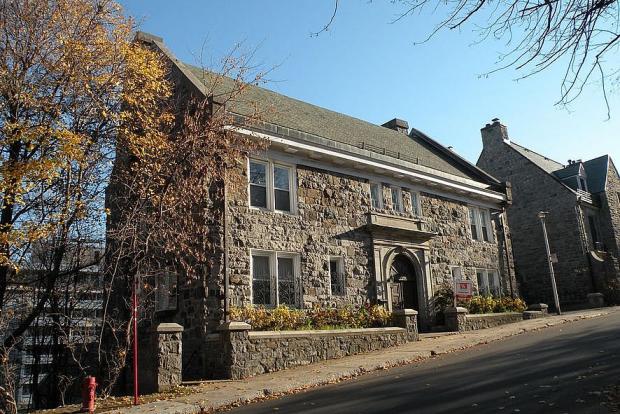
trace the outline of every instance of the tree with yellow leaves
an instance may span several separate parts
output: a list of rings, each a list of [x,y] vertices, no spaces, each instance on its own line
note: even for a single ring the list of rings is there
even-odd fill
[[[17,0],[0,2],[0,326],[1,332],[0,354],[3,370],[0,392],[5,411],[15,411],[10,379],[10,352],[37,318],[58,300],[61,281],[98,262],[98,257],[85,254],[93,243],[102,243],[105,233],[105,189],[116,150],[117,138],[121,137],[131,151],[145,156],[165,149],[166,135],[173,119],[163,103],[170,97],[171,89],[166,79],[167,69],[157,54],[133,40],[134,22],[123,15],[119,5],[110,0]]]

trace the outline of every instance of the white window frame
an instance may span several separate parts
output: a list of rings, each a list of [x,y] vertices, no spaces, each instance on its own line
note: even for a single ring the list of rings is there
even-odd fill
[[[487,296],[490,295],[494,297],[501,297],[503,292],[501,281],[499,276],[499,272],[495,269],[488,269],[476,268],[476,279],[478,294]],[[497,283],[498,291],[493,293],[491,289],[494,284],[490,284],[493,278]],[[482,274],[482,286],[480,286],[480,282],[478,279],[478,274]]]
[[[472,239],[475,240],[488,243],[494,243],[495,241],[492,222],[489,209],[470,205],[468,208],[468,216],[470,223],[470,228]],[[486,222],[485,227],[487,228],[487,232],[488,240],[484,240],[482,229],[483,225],[482,220],[483,222],[482,216]],[[475,234],[471,227],[472,223],[475,227]],[[473,211],[473,215],[474,223],[471,222],[472,218],[472,213]]]
[[[384,208],[383,197],[383,186],[380,182],[370,181],[369,184],[370,194],[371,204],[371,208],[376,209],[382,209]],[[378,188],[378,192],[377,207],[373,206],[373,202],[372,189],[374,185]]]
[[[250,209],[276,212],[286,214],[297,214],[297,200],[296,169],[295,165],[282,162],[258,158],[248,158],[247,161],[248,181],[247,185],[248,199],[248,205]],[[266,165],[266,189],[267,207],[251,206],[250,181],[250,163],[252,162]],[[289,170],[289,193],[290,211],[282,210],[275,209],[275,180],[274,167],[284,168]]]
[[[301,295],[300,264],[300,255],[295,253],[279,251],[262,250],[256,249],[250,249],[250,279],[251,301],[254,305],[253,278],[254,280],[253,269],[253,256],[269,257],[270,288],[270,305],[258,304],[269,308],[280,306],[279,298],[278,275],[278,258],[289,258],[293,259],[293,263],[295,298],[295,303],[291,304],[284,304],[288,307],[301,308]]]
[[[454,281],[461,280],[465,280],[465,276],[464,276],[462,267],[458,266],[450,266],[450,273],[453,280]],[[455,277],[458,276],[458,279]]]
[[[329,288],[329,295],[336,297],[346,297],[347,293],[347,288],[345,271],[344,266],[344,257],[340,256],[330,256],[328,259],[328,266]],[[342,284],[342,290],[343,288],[342,294],[338,294],[334,293],[332,289],[331,270],[331,262],[336,260],[337,272],[337,277],[339,277]]]
[[[404,205],[403,201],[402,188],[397,186],[391,185],[389,186],[391,192],[390,196],[392,203],[392,210],[396,211],[401,213],[404,212]],[[399,208],[397,209],[394,203],[394,192],[396,192],[396,198],[399,204]]]

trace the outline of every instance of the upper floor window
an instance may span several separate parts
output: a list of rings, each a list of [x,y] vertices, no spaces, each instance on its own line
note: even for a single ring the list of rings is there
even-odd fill
[[[331,295],[340,296],[344,296],[346,292],[346,287],[344,273],[344,262],[342,257],[331,257],[329,261],[330,283],[331,291]]]
[[[299,267],[298,256],[293,254],[281,252],[261,252],[252,252],[251,258],[252,280],[252,303],[257,305],[276,306],[283,305],[294,306],[298,306],[299,302],[299,296],[298,292],[299,288]]]
[[[586,179],[582,176],[579,176],[578,179],[579,189],[583,190],[584,191],[588,191]]]
[[[377,209],[381,209],[383,206],[382,187],[380,184],[371,182],[370,184],[371,206],[372,208]]]
[[[293,186],[293,168],[288,166],[281,165],[266,161],[250,160],[249,165],[249,190],[250,206],[253,207],[286,212],[293,212],[295,204],[292,194]]]
[[[402,190],[400,187],[392,186],[391,189],[391,195],[393,211],[402,212],[404,211],[403,205]]]
[[[413,192],[411,192],[411,197],[412,213],[417,216],[421,216],[421,212],[420,199],[419,193]]]
[[[473,239],[488,242],[493,242],[493,235],[491,223],[489,210],[487,209],[470,206],[469,209],[469,214],[471,233]]]

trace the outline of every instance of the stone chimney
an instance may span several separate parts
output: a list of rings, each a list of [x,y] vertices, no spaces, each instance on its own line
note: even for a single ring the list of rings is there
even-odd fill
[[[407,121],[396,118],[395,118],[383,124],[382,125],[382,126],[405,134],[408,134],[409,129]]]
[[[494,118],[491,122],[481,129],[481,134],[483,143],[483,147],[491,146],[492,145],[496,145],[505,141],[509,143],[509,138],[507,128],[506,126],[502,124],[498,118]]]

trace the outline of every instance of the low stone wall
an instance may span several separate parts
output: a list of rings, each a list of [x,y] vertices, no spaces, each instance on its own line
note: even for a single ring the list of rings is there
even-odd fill
[[[503,313],[477,314],[466,315],[465,331],[489,328],[510,323],[518,322],[523,320],[523,314],[519,312],[507,312]]]
[[[450,331],[461,332],[489,328],[505,324],[517,322],[524,319],[524,315],[519,312],[491,313],[489,314],[468,314],[468,310],[466,308],[458,307],[445,309],[446,321],[446,325]]]
[[[292,367],[391,347],[419,339],[417,327],[417,312],[410,310],[404,310],[395,314],[395,321],[398,327],[328,330],[294,331],[251,331],[251,326],[242,322],[228,322],[219,327],[219,338],[210,337],[205,345],[208,376],[214,378],[240,379],[264,373],[286,369]]]

